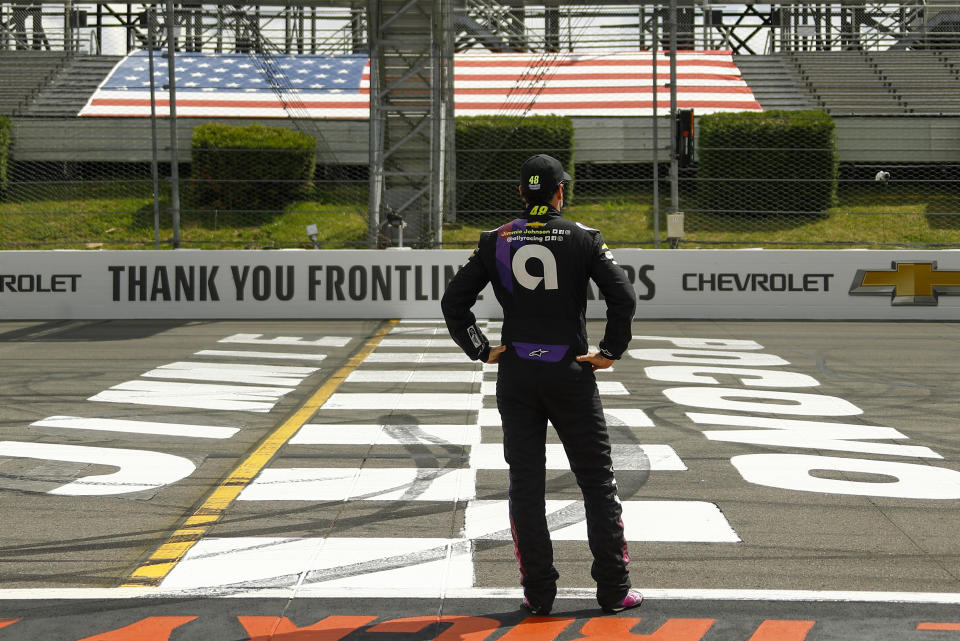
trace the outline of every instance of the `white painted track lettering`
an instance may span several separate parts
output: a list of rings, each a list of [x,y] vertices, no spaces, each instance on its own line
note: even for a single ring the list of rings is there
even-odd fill
[[[846,416],[862,414],[862,410],[846,400],[833,396],[792,392],[784,392],[768,390],[749,390],[721,387],[677,387],[664,390],[664,395],[675,403],[689,406],[740,412],[756,412],[795,415]],[[734,399],[765,399],[770,402],[751,400],[731,400]]]
[[[52,416],[30,424],[31,428],[47,428],[120,432],[135,434],[144,434],[191,438],[220,439],[230,438],[239,431],[239,428],[204,425],[167,423],[105,418],[87,418],[68,416]]]
[[[707,366],[651,366],[644,369],[646,375],[653,380],[670,382],[716,385],[720,383],[716,378],[702,374],[724,374],[738,377],[743,385],[755,387],[813,387],[821,384],[816,379],[805,374],[764,369],[753,369]]]
[[[264,387],[138,380],[134,380],[119,384],[92,397],[87,400],[143,405],[260,412],[269,412],[280,398],[293,390],[289,387]]]
[[[796,448],[833,450],[909,457],[942,459],[943,457],[927,447],[884,443],[862,442],[866,440],[891,439],[904,439],[909,438],[891,427],[852,424],[713,414],[687,413],[688,417],[698,424],[767,428],[758,430],[707,430],[702,433],[710,440]]]
[[[775,355],[767,354],[738,352],[734,351],[668,348],[664,349],[632,349],[627,352],[631,357],[640,360],[727,366],[749,366],[768,367],[789,365],[789,362]]]
[[[731,462],[745,480],[754,484],[789,490],[878,497],[914,499],[951,500],[960,499],[960,471],[919,464],[872,460],[841,458],[799,454],[751,454],[732,457]],[[827,478],[811,475],[816,471],[831,471],[877,475],[892,477],[892,481],[868,481]]]
[[[270,339],[261,338],[263,334],[255,334],[239,333],[219,340],[220,343],[252,344],[259,345],[270,345],[277,346],[281,345],[303,347],[345,347],[352,339],[347,337],[328,336],[313,340],[305,340],[301,337],[287,336],[280,336]]]
[[[175,362],[160,366],[143,374],[147,378],[175,379],[209,381],[274,386],[296,386],[305,378],[318,370],[317,368],[274,365],[261,365],[233,363],[187,362]]]
[[[738,339],[728,339],[706,338],[649,336],[643,336],[633,335],[633,340],[667,341],[680,348],[704,349],[723,350],[727,349],[734,350],[756,350],[763,349],[762,345],[752,340]]]
[[[196,466],[186,458],[164,453],[138,450],[43,443],[35,443],[12,441],[0,441],[0,457],[28,458],[112,466],[119,468],[115,473],[86,476],[51,490],[48,494],[78,496],[100,496],[122,494],[153,489],[176,482],[192,473]]]

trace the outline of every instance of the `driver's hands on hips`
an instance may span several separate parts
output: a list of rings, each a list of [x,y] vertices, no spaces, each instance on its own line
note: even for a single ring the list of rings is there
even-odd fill
[[[488,358],[485,362],[489,364],[494,364],[498,363],[499,358],[502,353],[506,351],[507,347],[504,345],[500,345],[495,347],[491,347]]]
[[[577,362],[586,362],[592,364],[593,370],[606,369],[612,366],[615,361],[607,358],[594,351],[587,351],[589,353],[575,357]]]

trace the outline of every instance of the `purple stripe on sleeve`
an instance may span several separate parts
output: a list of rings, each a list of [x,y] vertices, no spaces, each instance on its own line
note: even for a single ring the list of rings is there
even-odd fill
[[[510,247],[513,243],[509,242],[510,232],[525,225],[521,219],[517,219],[505,224],[497,230],[496,251],[496,263],[502,286],[510,293],[513,294],[512,253]]]

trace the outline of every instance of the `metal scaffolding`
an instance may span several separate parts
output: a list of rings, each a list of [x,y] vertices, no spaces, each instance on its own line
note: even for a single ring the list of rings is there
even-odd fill
[[[452,15],[449,2],[442,0],[371,0],[368,4],[368,28],[370,36],[370,186],[369,200],[370,246],[408,243],[423,247],[437,247],[441,241],[443,217],[452,201],[453,178],[452,149],[453,123],[453,56]]]
[[[679,48],[726,48],[739,55],[821,51],[947,48],[960,48],[960,4],[955,0],[904,0],[887,2],[787,0],[775,3],[713,3],[702,0],[679,0],[676,7]],[[653,37],[654,16],[665,12],[666,1],[632,3],[621,0],[595,0],[591,3],[576,3],[565,0],[448,0],[442,4],[426,0],[414,4],[399,2],[388,5],[404,12],[395,19],[405,23],[415,14],[422,18],[420,37],[430,38],[432,18],[441,16],[448,28],[444,36],[458,52],[478,46],[493,51],[554,51],[571,48],[645,48]],[[375,12],[383,12],[383,1],[327,0],[320,2],[238,4],[187,2],[175,3],[175,18],[183,51],[318,53],[360,52],[366,50],[370,32],[363,20]],[[106,32],[124,31],[127,52],[147,45],[141,16],[158,3],[86,3],[73,0],[35,0],[23,2],[0,2],[0,49],[76,51],[92,54],[118,53],[101,51]],[[581,34],[575,43],[568,36],[572,25],[581,25],[599,19],[590,35]],[[662,42],[666,34],[661,30],[658,37]],[[620,35],[611,38],[614,28]]]

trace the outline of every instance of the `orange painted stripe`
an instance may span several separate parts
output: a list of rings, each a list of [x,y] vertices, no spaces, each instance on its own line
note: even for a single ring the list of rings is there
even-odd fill
[[[87,637],[77,641],[168,641],[173,630],[178,627],[196,619],[196,616],[151,616],[119,629]]]
[[[807,620],[765,620],[761,624],[750,638],[750,641],[803,641],[806,637],[809,631],[816,622]]]
[[[629,631],[642,620],[639,618],[622,617],[624,618],[595,618],[590,620],[582,627],[581,632],[584,636],[575,641],[700,641],[716,620],[712,619],[696,619],[674,618],[669,619],[659,628],[655,632],[648,634],[637,634]]]
[[[452,615],[441,616],[418,616],[390,620],[369,628],[367,632],[388,633],[413,634],[425,629],[430,626],[436,626],[442,623],[452,624],[433,639],[436,641],[482,641],[500,628],[500,621],[487,617]]]
[[[355,616],[331,615],[309,626],[297,627],[288,617],[264,616],[237,616],[238,620],[250,637],[249,641],[269,641],[283,639],[299,639],[313,641],[337,641],[377,618],[376,616]]]
[[[940,631],[960,631],[960,622],[922,622],[917,625],[917,630]]]
[[[507,633],[500,637],[497,641],[553,641],[576,619],[568,618],[538,617],[529,617],[512,627]]]

